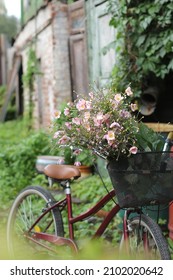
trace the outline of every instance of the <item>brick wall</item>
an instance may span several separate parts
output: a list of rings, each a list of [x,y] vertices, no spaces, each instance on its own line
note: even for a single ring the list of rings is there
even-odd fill
[[[34,122],[36,128],[43,127],[48,127],[54,111],[64,101],[71,100],[71,91],[70,72],[68,42],[69,33],[67,11],[67,6],[58,2],[50,2],[47,7],[39,11],[36,18],[29,21],[24,27],[18,36],[15,43],[15,48],[22,54],[23,62],[23,70],[25,74],[27,63],[27,53],[31,42],[36,33],[36,39],[35,48],[38,61],[42,75],[36,76],[35,89],[33,94],[34,112]],[[26,111],[29,93],[27,89],[24,89],[24,111]]]

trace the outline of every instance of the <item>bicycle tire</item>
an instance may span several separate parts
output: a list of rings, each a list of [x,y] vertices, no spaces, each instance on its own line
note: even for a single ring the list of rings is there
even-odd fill
[[[129,254],[132,258],[151,259],[160,259],[167,260],[171,259],[171,256],[169,250],[167,241],[162,232],[161,229],[158,224],[149,217],[143,214],[142,215],[133,217],[128,220],[128,229],[129,237],[127,242],[125,242],[123,234],[120,244],[120,249],[124,248]],[[144,233],[146,237],[145,242],[147,242],[147,247],[144,243]]]
[[[7,223],[7,246],[10,258],[17,259],[30,259],[51,258],[52,253],[48,252],[44,247],[46,241],[41,241],[42,246],[39,245],[31,241],[24,237],[33,223],[46,209],[50,204],[55,202],[55,200],[49,191],[40,186],[28,186],[20,192],[14,201],[10,211]],[[64,229],[62,217],[61,212],[57,206],[44,216],[35,226],[33,231],[40,232],[48,233],[63,237],[64,235]],[[49,243],[49,247],[50,246],[54,245]]]

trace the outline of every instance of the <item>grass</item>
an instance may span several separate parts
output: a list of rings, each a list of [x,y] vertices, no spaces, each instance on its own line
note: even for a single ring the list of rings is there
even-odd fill
[[[27,127],[25,122],[24,121],[19,119],[20,120],[13,121],[9,121],[2,123],[0,123],[0,147],[5,146],[12,144],[17,144],[22,140],[26,138],[30,135],[31,135],[32,131],[29,131],[25,128]]]

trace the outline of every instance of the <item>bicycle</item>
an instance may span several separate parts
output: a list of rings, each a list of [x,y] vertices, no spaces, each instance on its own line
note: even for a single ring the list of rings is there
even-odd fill
[[[46,166],[44,172],[47,177],[50,184],[55,181],[62,187],[65,193],[65,197],[57,202],[50,191],[39,186],[29,186],[22,190],[16,198],[10,210],[7,226],[7,243],[11,258],[21,258],[19,253],[30,248],[32,252],[36,252],[35,257],[41,249],[41,254],[49,252],[52,254],[58,254],[56,249],[60,246],[68,247],[77,254],[78,246],[76,241],[73,227],[75,223],[79,222],[91,217],[101,209],[111,200],[115,202],[114,206],[102,221],[92,238],[93,239],[102,236],[108,225],[121,209],[125,209],[123,220],[123,226],[120,244],[120,250],[123,250],[133,258],[136,253],[141,254],[145,258],[150,259],[171,259],[168,244],[159,225],[143,212],[142,206],[148,203],[165,202],[172,200],[173,196],[173,189],[169,187],[164,188],[165,196],[162,189],[158,195],[158,191],[154,194],[152,189],[152,195],[146,199],[146,192],[142,196],[138,194],[138,200],[126,185],[123,190],[124,195],[122,199],[122,185],[126,177],[130,176],[134,178],[132,175],[139,176],[144,185],[150,180],[152,188],[153,181],[150,177],[153,170],[148,170],[153,168],[147,164],[148,155],[153,165],[155,162],[153,155],[159,163],[160,169],[160,162],[163,158],[163,153],[144,153],[137,158],[133,163],[135,170],[128,171],[129,166],[126,159],[126,168],[121,166],[125,164],[121,160],[117,162],[110,162],[108,165],[108,170],[113,184],[114,188],[104,196],[93,206],[85,212],[77,216],[73,216],[73,204],[71,194],[71,181],[78,179],[81,175],[78,167],[67,165],[50,165]],[[164,160],[168,162],[166,170],[153,173],[155,177],[158,176],[161,183],[165,178],[165,174],[172,180],[172,165],[170,171],[170,161],[172,163],[173,159],[170,153],[165,153]],[[69,237],[64,237],[64,228],[62,215],[64,208],[67,208]],[[112,174],[118,172],[119,190],[117,188],[117,181]],[[142,165],[139,171],[139,160]],[[119,202],[114,201],[116,196]],[[164,178],[160,179],[160,173]],[[141,170],[144,166],[146,168]]]

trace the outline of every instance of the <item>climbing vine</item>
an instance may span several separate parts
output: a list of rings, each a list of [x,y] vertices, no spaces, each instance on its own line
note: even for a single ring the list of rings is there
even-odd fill
[[[33,114],[33,106],[34,108],[33,100],[34,84],[36,75],[41,74],[38,68],[36,53],[33,47],[30,47],[28,51],[27,64],[26,70],[24,74],[23,75],[23,81],[24,87],[28,89],[29,91],[28,111],[28,116],[30,124],[32,122]]]
[[[28,49],[27,65],[26,70],[24,74],[23,73],[23,78],[24,86],[27,88],[31,91],[35,90],[34,89],[34,83],[35,75],[38,71],[37,66],[37,60],[35,51],[32,47]]]
[[[116,87],[122,88],[129,83],[131,83],[133,88],[138,96],[145,83],[145,79],[148,75],[152,75],[160,79],[164,79],[166,75],[173,71],[173,0],[116,0],[118,1],[109,0],[109,12],[113,13],[110,23],[116,30],[116,48],[117,62],[114,68],[113,73],[114,83]]]

